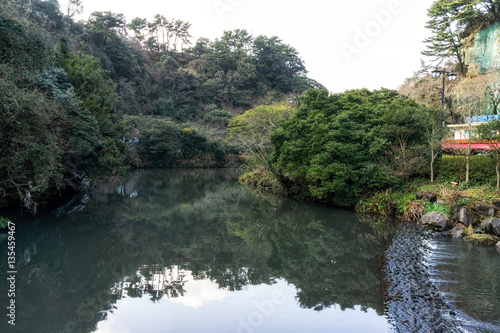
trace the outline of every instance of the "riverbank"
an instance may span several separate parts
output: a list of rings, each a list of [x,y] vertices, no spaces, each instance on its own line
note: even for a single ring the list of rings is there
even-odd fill
[[[470,241],[484,245],[500,245],[500,229],[493,226],[500,223],[500,194],[485,185],[467,186],[455,183],[431,183],[424,181],[417,181],[394,190],[390,189],[382,192],[378,192],[364,198],[356,205],[356,211],[364,213],[385,216],[393,216],[408,222],[421,222],[428,225],[431,229],[441,232],[446,236],[457,237],[462,237]],[[436,224],[434,220],[439,220]]]
[[[354,208],[357,212],[385,217],[394,217],[407,222],[420,222],[423,216],[432,212],[438,213],[438,217],[445,221],[449,220],[443,228],[432,226],[435,230],[444,232],[447,236],[462,237],[475,243],[500,246],[500,192],[495,191],[490,185],[473,185],[465,183],[445,182],[439,182],[431,183],[427,180],[413,180],[401,186],[373,193],[367,193],[360,199]],[[273,173],[263,166],[257,166],[249,169],[241,175],[240,182],[244,184],[275,195],[291,196],[299,200],[313,200],[312,198],[288,193],[289,191],[277,178]],[[331,205],[332,203],[322,199],[321,203]]]

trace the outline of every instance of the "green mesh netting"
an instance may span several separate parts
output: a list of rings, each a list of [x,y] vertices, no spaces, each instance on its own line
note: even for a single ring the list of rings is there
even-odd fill
[[[500,33],[500,23],[497,23],[486,29],[480,31],[476,34],[475,39],[474,46],[468,49],[468,54],[470,62],[477,66],[478,71],[481,73],[485,73],[494,70],[500,70],[500,51],[498,42]]]

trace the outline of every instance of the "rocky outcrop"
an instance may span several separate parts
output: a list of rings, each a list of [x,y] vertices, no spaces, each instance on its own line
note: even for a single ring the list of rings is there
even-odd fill
[[[500,236],[500,219],[498,218],[491,218],[481,222],[481,230],[488,234],[497,235],[495,236]]]
[[[495,208],[492,206],[481,204],[480,204],[476,206],[476,210],[479,215],[487,217],[491,217],[494,216],[495,212]]]
[[[423,216],[422,215],[421,222],[422,224],[436,231],[445,231],[450,230],[453,226],[449,218],[442,214],[435,212],[431,212],[427,214]]]
[[[464,207],[457,206],[455,209],[456,213],[456,217],[457,221],[461,223],[467,227],[469,227],[469,225],[474,224],[474,218],[472,214],[470,214],[468,210]]]
[[[460,224],[456,226],[451,230],[450,235],[454,238],[461,238],[463,234],[464,230],[465,232],[465,227],[461,224]]]

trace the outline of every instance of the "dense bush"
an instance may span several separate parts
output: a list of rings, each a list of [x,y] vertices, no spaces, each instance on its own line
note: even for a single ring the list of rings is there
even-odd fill
[[[40,31],[38,31],[37,26],[29,22],[21,22],[4,16],[0,12],[0,63],[9,64],[14,66],[33,70],[43,68],[51,63],[51,48],[50,46]]]
[[[474,155],[470,157],[470,181],[477,183],[494,183],[496,178],[496,173],[495,169],[496,161],[492,156],[486,155]],[[446,155],[439,161],[437,173],[439,181],[446,181],[461,182],[465,181],[466,170],[465,157],[463,156],[452,156]]]
[[[43,94],[20,88],[10,82],[8,74],[13,75],[3,70],[0,73],[0,100],[2,104],[0,111],[0,191],[3,199],[9,200],[20,198],[27,207],[33,208],[32,202],[38,199],[48,191],[62,186],[63,169],[61,164],[66,148],[63,137],[69,126],[68,119],[61,107],[56,103],[46,98]]]
[[[425,108],[399,95],[395,91],[383,90],[371,92],[367,90],[348,91],[342,94],[329,95],[326,91],[310,90],[302,97],[299,111],[287,121],[272,135],[271,140],[274,150],[269,159],[269,166],[287,186],[292,193],[317,199],[327,200],[340,205],[355,205],[360,195],[367,191],[385,188],[422,171],[413,166],[422,151],[423,141],[421,134],[425,129],[424,114]]]

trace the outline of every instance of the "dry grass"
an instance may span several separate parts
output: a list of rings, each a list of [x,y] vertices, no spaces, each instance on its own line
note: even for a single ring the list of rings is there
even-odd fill
[[[425,210],[425,206],[419,201],[413,201],[404,214],[403,219],[409,221],[414,221],[416,222],[420,220]]]
[[[460,195],[460,191],[453,187],[449,187],[441,186],[439,190],[439,197],[443,200],[448,204],[452,204],[458,199]]]

